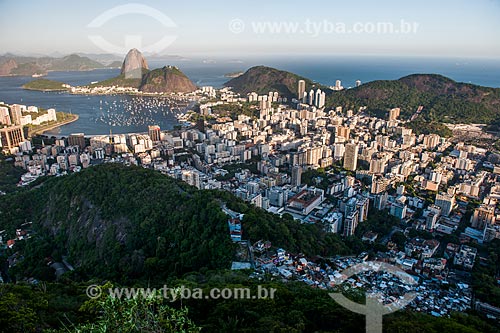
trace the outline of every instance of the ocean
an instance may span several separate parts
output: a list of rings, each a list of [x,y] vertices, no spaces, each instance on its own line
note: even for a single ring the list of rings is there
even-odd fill
[[[184,58],[154,59],[148,62],[151,69],[168,65],[176,65],[199,86],[210,85],[220,88],[228,79],[224,74],[245,70],[256,65],[264,65],[293,72],[326,85],[334,85],[336,80],[341,80],[344,87],[354,87],[356,79],[364,83],[376,80],[390,80],[416,73],[430,73],[441,74],[457,81],[477,84],[485,86],[500,87],[500,60],[481,59],[393,57],[343,56],[284,56],[276,57],[209,58]],[[24,83],[31,81],[33,77],[0,77],[0,101],[11,104],[18,103],[48,108],[53,107],[58,111],[71,112],[79,115],[80,120],[45,133],[49,135],[66,136],[72,133],[84,133],[88,135],[108,134],[110,130],[115,133],[146,132],[148,125],[157,124],[163,129],[170,129],[177,123],[176,110],[172,110],[162,99],[149,97],[137,97],[120,95],[108,96],[95,96],[73,95],[65,93],[29,91],[21,88]],[[115,76],[119,73],[119,69],[101,69],[87,72],[50,72],[45,78],[63,82],[73,85],[81,85]]]

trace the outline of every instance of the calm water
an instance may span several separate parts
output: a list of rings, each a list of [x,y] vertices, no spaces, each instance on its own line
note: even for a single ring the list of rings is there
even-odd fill
[[[346,88],[353,86],[358,79],[364,83],[375,80],[386,79],[396,79],[409,74],[418,73],[438,73],[462,82],[469,82],[485,86],[500,87],[500,61],[496,60],[437,59],[423,58],[331,57],[323,56],[302,58],[286,57],[251,58],[245,59],[227,59],[153,60],[148,62],[151,68],[157,68],[167,64],[176,65],[198,85],[212,85],[219,88],[228,80],[223,74],[236,71],[243,71],[255,65],[265,65],[291,71],[327,85],[333,85],[338,78]],[[149,124],[158,124],[164,129],[171,129],[177,122],[175,115],[178,110],[172,110],[163,99],[144,97],[118,96],[85,96],[62,93],[28,91],[21,88],[24,83],[31,81],[32,77],[0,77],[0,100],[10,104],[17,103],[40,106],[46,108],[53,107],[60,111],[70,112],[80,115],[79,120],[52,131],[47,134],[66,135],[71,133],[82,132],[87,135],[106,134],[111,130],[115,133],[144,132]],[[86,72],[50,72],[46,78],[60,81],[75,85],[82,85],[112,77],[119,73],[119,69],[105,69]]]

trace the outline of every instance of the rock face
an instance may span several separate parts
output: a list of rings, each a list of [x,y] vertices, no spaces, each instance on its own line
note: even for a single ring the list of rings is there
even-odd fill
[[[129,51],[126,56],[123,62],[121,69],[121,74],[129,78],[133,78],[135,76],[141,77],[142,73],[142,69],[148,69],[147,63],[145,59],[140,51],[134,48]]]
[[[10,59],[5,62],[1,64],[0,65],[0,75],[10,75],[12,70],[16,68],[17,68],[17,64],[15,60],[14,59]]]
[[[139,89],[145,92],[182,93],[188,93],[196,90],[196,85],[182,72],[176,66],[166,66],[162,68],[153,70],[144,75]]]

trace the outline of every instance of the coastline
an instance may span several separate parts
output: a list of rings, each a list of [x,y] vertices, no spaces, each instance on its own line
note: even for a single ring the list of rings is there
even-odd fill
[[[33,91],[50,92],[66,92],[69,90],[65,88],[55,89],[43,89],[33,88],[29,88],[22,86],[22,89]]]
[[[71,114],[69,119],[53,124],[42,126],[32,131],[29,131],[29,135],[30,137],[35,135],[44,134],[45,132],[64,125],[77,121],[80,117],[76,114]]]

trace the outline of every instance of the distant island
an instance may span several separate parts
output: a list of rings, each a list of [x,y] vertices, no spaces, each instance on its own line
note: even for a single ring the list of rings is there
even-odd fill
[[[240,76],[243,75],[244,72],[240,71],[235,71],[237,72],[232,72],[224,74],[224,77],[231,78],[235,78]]]
[[[62,82],[52,80],[44,79],[38,79],[27,83],[22,86],[22,88],[29,90],[44,91],[67,91],[70,86],[69,85]]]
[[[87,57],[74,54],[59,58],[49,57],[30,57],[18,56],[10,54],[0,56],[0,76],[41,76],[46,74],[51,71],[85,71],[97,69],[114,67],[117,64],[114,62],[107,66],[97,61],[91,59]]]

